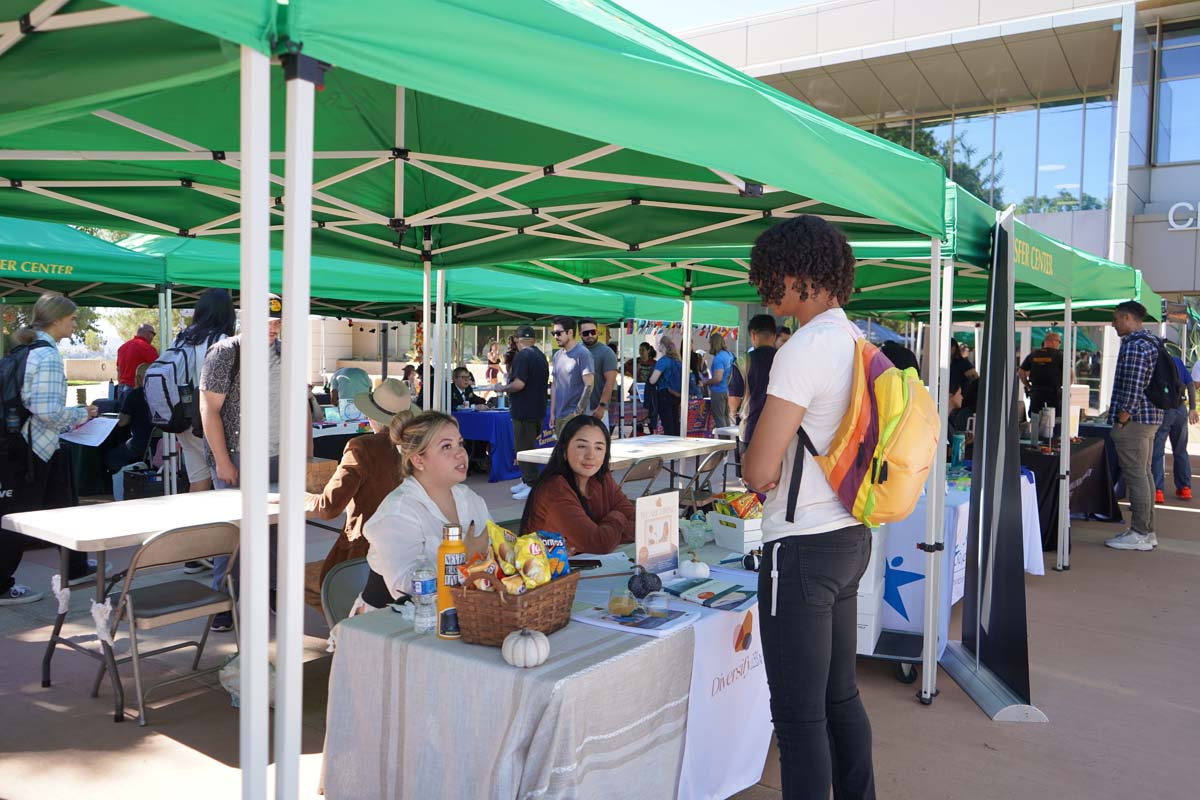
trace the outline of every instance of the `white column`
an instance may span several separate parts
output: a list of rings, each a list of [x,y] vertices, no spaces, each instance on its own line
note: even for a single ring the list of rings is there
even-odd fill
[[[1062,413],[1060,439],[1058,540],[1056,570],[1069,570],[1070,548],[1070,467],[1071,445],[1070,431],[1071,407],[1071,376],[1074,359],[1074,336],[1072,336],[1072,298],[1066,297],[1064,304],[1064,319],[1062,343],[1063,351],[1063,380],[1061,404]]]
[[[251,588],[239,600],[240,693],[239,748],[243,800],[259,800],[266,797],[269,736],[269,704],[268,675],[269,641],[268,606],[269,554],[267,497],[268,487],[268,430],[267,335],[269,272],[260,266],[269,263],[270,153],[270,58],[248,47],[241,48],[240,150],[241,154],[240,187],[241,204],[240,269],[241,334],[240,372],[242,451],[239,461],[239,482],[242,493],[239,563],[241,586]]]
[[[309,313],[315,88],[320,72],[315,60],[302,56],[289,56],[284,59],[286,82],[285,224],[283,240],[282,371],[280,389],[280,503],[277,572],[277,684],[275,732],[276,800],[292,800],[299,796],[299,763],[301,736],[305,554],[306,547],[305,512],[307,417],[306,386],[309,362],[307,327]]]
[[[926,490],[925,587],[923,625],[921,701],[931,703],[936,689],[942,553],[938,549],[938,543],[944,544],[944,518],[946,462],[945,445],[948,439],[949,349],[943,340],[952,327],[954,264],[948,260],[942,270],[940,241],[934,237],[931,241],[931,288],[929,334],[930,364],[929,375],[930,389],[936,404],[940,423],[938,448],[931,468]]]
[[[1115,137],[1112,193],[1108,258],[1119,263],[1128,263],[1127,251],[1130,244],[1127,240],[1128,224],[1131,216],[1129,178],[1130,150],[1132,143],[1132,109],[1134,77],[1136,18],[1136,4],[1131,2],[1123,5],[1121,11],[1121,32],[1119,46],[1115,119]],[[1102,394],[1106,400],[1108,394],[1102,390]]]
[[[686,438],[688,434],[688,422],[690,363],[692,350],[691,333],[693,310],[691,292],[691,269],[685,271],[686,275],[683,302],[682,338],[680,347],[682,363],[680,426],[680,435]]]
[[[433,408],[442,411],[446,411],[449,401],[445,388],[448,377],[445,363],[447,360],[444,349],[445,333],[445,275],[444,270],[438,270],[436,276],[436,332],[435,336],[436,344],[436,381]]]

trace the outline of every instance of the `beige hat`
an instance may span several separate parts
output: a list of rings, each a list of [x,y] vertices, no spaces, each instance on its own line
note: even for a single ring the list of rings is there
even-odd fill
[[[411,400],[408,386],[404,381],[393,378],[388,378],[380,383],[373,391],[360,393],[353,398],[354,405],[367,417],[381,424],[388,424],[394,415],[410,409]]]

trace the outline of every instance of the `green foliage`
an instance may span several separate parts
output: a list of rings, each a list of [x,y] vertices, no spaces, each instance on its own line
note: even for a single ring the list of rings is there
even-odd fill
[[[174,340],[174,334],[182,329],[182,317],[178,310],[172,310],[172,318],[171,329],[164,337],[164,332],[159,331],[160,324],[159,313],[157,309],[122,308],[108,310],[103,313],[116,330],[121,343],[134,337],[138,329],[142,324],[149,323],[158,331],[158,336],[153,343],[162,350],[162,340]]]
[[[1016,207],[1016,213],[1020,214],[1105,209],[1105,202],[1086,192],[1082,193],[1082,198],[1065,189],[1061,189],[1056,196],[1029,196],[1023,199]]]
[[[915,134],[909,126],[882,128],[876,132],[880,137],[909,148],[922,155],[941,162],[956,183],[980,199],[992,202],[997,208],[1003,205],[1001,181],[1003,173],[1000,163],[1001,153],[989,154],[977,158],[977,148],[960,141],[955,149],[952,138],[939,142],[930,128],[917,127]]]
[[[7,346],[10,337],[18,330],[28,324],[32,317],[32,305],[4,305],[0,317],[0,331]],[[86,343],[90,333],[99,336],[99,330],[96,325],[99,315],[96,309],[88,307],[79,307],[77,313],[77,329],[71,341]]]

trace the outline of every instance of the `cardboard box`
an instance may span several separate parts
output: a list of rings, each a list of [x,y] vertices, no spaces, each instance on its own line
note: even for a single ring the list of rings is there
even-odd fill
[[[887,525],[871,530],[872,542],[871,556],[866,570],[860,581],[860,586],[874,587],[878,582],[882,581],[885,573]]]
[[[881,618],[879,614],[864,614],[860,613],[857,618],[857,642],[856,653],[862,655],[873,655],[881,632]]]
[[[870,614],[878,615],[883,596],[885,583],[882,578],[875,583],[867,583],[865,576],[857,591],[857,612],[860,617]]]
[[[707,516],[709,523],[712,528],[717,545],[732,552],[738,552],[747,553],[756,548],[761,547],[762,535],[762,518],[742,519],[721,514],[711,510]]]
[[[323,492],[325,486],[336,470],[339,461],[324,458],[314,457],[307,460],[306,471],[306,491],[314,494]]]

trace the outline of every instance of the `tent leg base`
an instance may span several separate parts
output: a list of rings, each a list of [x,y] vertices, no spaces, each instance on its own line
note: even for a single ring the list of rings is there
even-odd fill
[[[992,721],[1005,722],[1049,723],[1047,716],[1036,707],[1025,703],[1001,680],[990,670],[980,664],[977,670],[974,656],[957,640],[948,644],[941,663],[946,672],[983,711]]]
[[[1056,566],[1052,569],[1057,572],[1063,572],[1070,571],[1071,567],[1069,565],[1065,566]]]
[[[931,694],[927,696],[921,691],[915,693],[915,695],[922,705],[928,706],[932,704],[934,699],[940,694],[940,690],[935,689]]]

